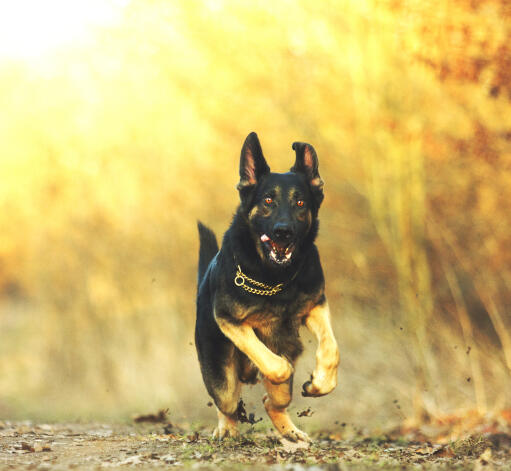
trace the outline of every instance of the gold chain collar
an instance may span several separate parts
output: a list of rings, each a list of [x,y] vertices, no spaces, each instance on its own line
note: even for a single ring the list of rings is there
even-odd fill
[[[253,279],[243,273],[239,265],[237,265],[237,271],[233,281],[235,285],[242,288],[246,291],[250,293],[265,296],[272,296],[276,294],[282,290],[284,283],[280,283],[274,286],[264,284]],[[257,287],[250,286],[246,283],[256,286]]]

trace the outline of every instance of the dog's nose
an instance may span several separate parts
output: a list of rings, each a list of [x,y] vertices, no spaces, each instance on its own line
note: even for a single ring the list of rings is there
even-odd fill
[[[286,242],[284,241],[289,241],[292,237],[293,236],[293,232],[289,224],[285,223],[276,223],[273,230],[275,238],[279,241]]]

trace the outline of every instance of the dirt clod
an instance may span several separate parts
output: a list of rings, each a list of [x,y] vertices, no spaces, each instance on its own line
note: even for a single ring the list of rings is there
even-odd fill
[[[139,423],[162,423],[167,421],[167,417],[169,410],[170,409],[161,409],[155,414],[138,415],[134,417],[133,418],[134,422]]]
[[[245,408],[245,405],[242,399],[239,400],[238,407],[237,412],[236,412],[238,420],[242,423],[247,423],[252,425],[263,420],[261,419],[263,418],[255,419],[255,414],[250,412],[247,416],[247,412]]]
[[[303,410],[304,411],[298,411],[297,414],[298,417],[311,417],[314,413],[314,412],[309,406],[308,408]]]

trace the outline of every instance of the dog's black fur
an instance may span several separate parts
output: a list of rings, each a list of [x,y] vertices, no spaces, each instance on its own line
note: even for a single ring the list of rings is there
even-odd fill
[[[324,278],[318,252],[314,242],[318,232],[318,213],[323,197],[323,183],[319,177],[317,157],[312,145],[296,142],[292,146],[296,153],[296,161],[289,173],[271,173],[265,160],[256,133],[250,133],[243,146],[240,161],[240,182],[238,186],[241,202],[225,235],[220,252],[214,233],[199,222],[200,246],[198,276],[197,317],[195,336],[197,350],[204,382],[218,409],[227,415],[233,416],[238,401],[218,392],[225,391],[229,373],[233,366],[239,380],[246,383],[256,382],[258,371],[245,354],[238,350],[219,328],[217,319],[224,319],[236,325],[255,319],[254,328],[257,336],[270,350],[287,359],[292,365],[303,350],[298,331],[303,321],[303,313],[324,302]],[[253,294],[234,284],[238,265],[247,276],[269,285],[283,283],[283,289],[272,297]],[[288,261],[286,247],[293,252]],[[269,238],[269,242],[260,239],[265,235]]]

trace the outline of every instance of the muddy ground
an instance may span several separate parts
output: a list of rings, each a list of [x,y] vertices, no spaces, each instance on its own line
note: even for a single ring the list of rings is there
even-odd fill
[[[308,449],[295,449],[281,444],[270,429],[264,430],[258,426],[243,425],[241,438],[217,442],[210,438],[211,430],[188,430],[163,423],[122,425],[100,424],[43,424],[0,422],[0,469],[33,469],[37,470],[125,468],[147,469],[189,467],[195,469],[240,469],[244,468],[278,470],[326,469],[331,470],[382,469],[445,469],[474,470],[511,469],[511,435],[507,433],[483,433],[447,443],[436,443],[418,435],[414,437],[385,435],[381,436],[342,438],[342,423],[337,431],[312,433],[313,443]]]

